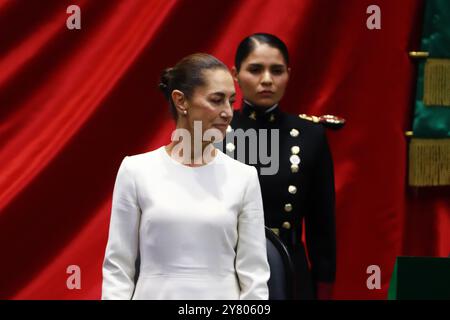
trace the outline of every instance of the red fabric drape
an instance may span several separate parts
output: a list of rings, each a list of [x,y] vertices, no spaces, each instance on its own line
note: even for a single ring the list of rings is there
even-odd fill
[[[404,131],[410,127],[416,65],[408,58],[407,51],[417,49],[423,8],[421,1],[375,1],[381,8],[382,30],[366,29],[366,9],[374,1],[356,0],[343,2],[318,0],[178,1],[81,1],[1,1],[0,6],[0,265],[0,298],[19,299],[99,299],[101,289],[101,266],[107,239],[112,189],[119,164],[124,156],[148,151],[168,142],[173,126],[166,104],[156,87],[160,72],[184,56],[194,52],[207,52],[215,55],[232,67],[235,48],[243,37],[254,32],[271,32],[284,39],[290,49],[292,74],[287,94],[281,105],[285,110],[297,113],[336,114],[346,118],[348,123],[342,131],[328,132],[335,165],[337,200],[337,277],[334,289],[334,299],[385,299],[396,255],[400,254],[443,256],[450,254],[448,189],[409,190],[406,185],[407,147]],[[67,30],[66,25],[66,7],[75,3],[81,7],[81,30]],[[366,267],[379,264],[382,272],[382,290],[368,290]],[[81,269],[81,290],[69,290],[66,285],[68,265],[78,265]]]

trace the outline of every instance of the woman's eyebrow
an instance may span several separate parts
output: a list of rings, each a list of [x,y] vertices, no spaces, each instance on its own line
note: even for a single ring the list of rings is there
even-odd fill
[[[259,63],[251,63],[247,66],[252,67],[263,67],[263,64]]]
[[[248,66],[249,67],[261,68],[264,67],[264,64],[260,63],[249,63]],[[268,67],[273,68],[282,68],[286,66],[283,64],[272,64]]]
[[[209,94],[210,96],[215,95],[222,97],[225,97],[225,94],[223,92],[217,91],[219,92],[214,92]]]
[[[219,92],[214,92],[209,95],[217,95],[223,98],[227,96],[226,95],[224,92],[218,91]],[[236,95],[235,91],[234,93],[230,95],[230,98],[232,98],[236,96]]]

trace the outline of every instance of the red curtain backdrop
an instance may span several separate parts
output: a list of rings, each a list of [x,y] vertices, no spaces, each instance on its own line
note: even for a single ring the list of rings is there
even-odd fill
[[[0,299],[99,299],[101,292],[101,269],[108,232],[112,191],[117,170],[124,156],[150,151],[168,142],[173,127],[166,103],[156,87],[160,72],[184,56],[194,52],[206,52],[215,55],[231,67],[235,50],[240,39],[254,32],[271,32],[282,38],[290,49],[292,74],[287,94],[281,104],[284,110],[295,113],[336,114],[347,119],[347,126],[339,131],[329,131],[328,135],[334,159],[337,196],[337,277],[333,292],[336,299],[385,299],[396,255],[447,256],[450,252],[449,188],[410,190],[406,183],[407,161],[407,140],[403,133],[410,128],[415,82],[415,64],[408,57],[408,51],[418,49],[423,10],[423,1],[359,0],[340,1],[308,0],[185,1],[163,0],[98,1],[78,0],[26,1],[0,0]],[[367,269],[371,264],[381,267],[382,289],[369,290],[366,285]],[[381,7],[381,30],[368,30],[366,8],[373,3]],[[81,30],[68,30],[66,8],[74,3],[81,8]],[[69,290],[66,285],[70,264],[81,268],[81,289]]]

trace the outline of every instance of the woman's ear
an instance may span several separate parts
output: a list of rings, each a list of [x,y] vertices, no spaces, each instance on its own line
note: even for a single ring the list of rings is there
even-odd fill
[[[238,74],[238,72],[235,66],[234,65],[231,69],[231,73],[234,80],[238,83],[239,83]]]
[[[184,93],[179,90],[173,90],[171,94],[171,97],[175,107],[180,114],[186,114],[187,110],[187,102]]]

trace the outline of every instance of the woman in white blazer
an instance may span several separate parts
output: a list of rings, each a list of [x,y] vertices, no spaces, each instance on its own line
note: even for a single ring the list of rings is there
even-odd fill
[[[109,234],[103,266],[102,299],[268,299],[267,281],[270,275],[265,242],[264,219],[260,187],[256,170],[227,156],[214,147],[212,143],[223,137],[232,117],[232,104],[235,98],[235,91],[232,77],[225,65],[214,57],[204,54],[195,54],[184,58],[172,68],[166,69],[161,77],[160,87],[168,100],[177,125],[170,144],[153,151],[124,158],[118,172],[114,189]],[[135,284],[135,261],[140,254],[139,276]]]

